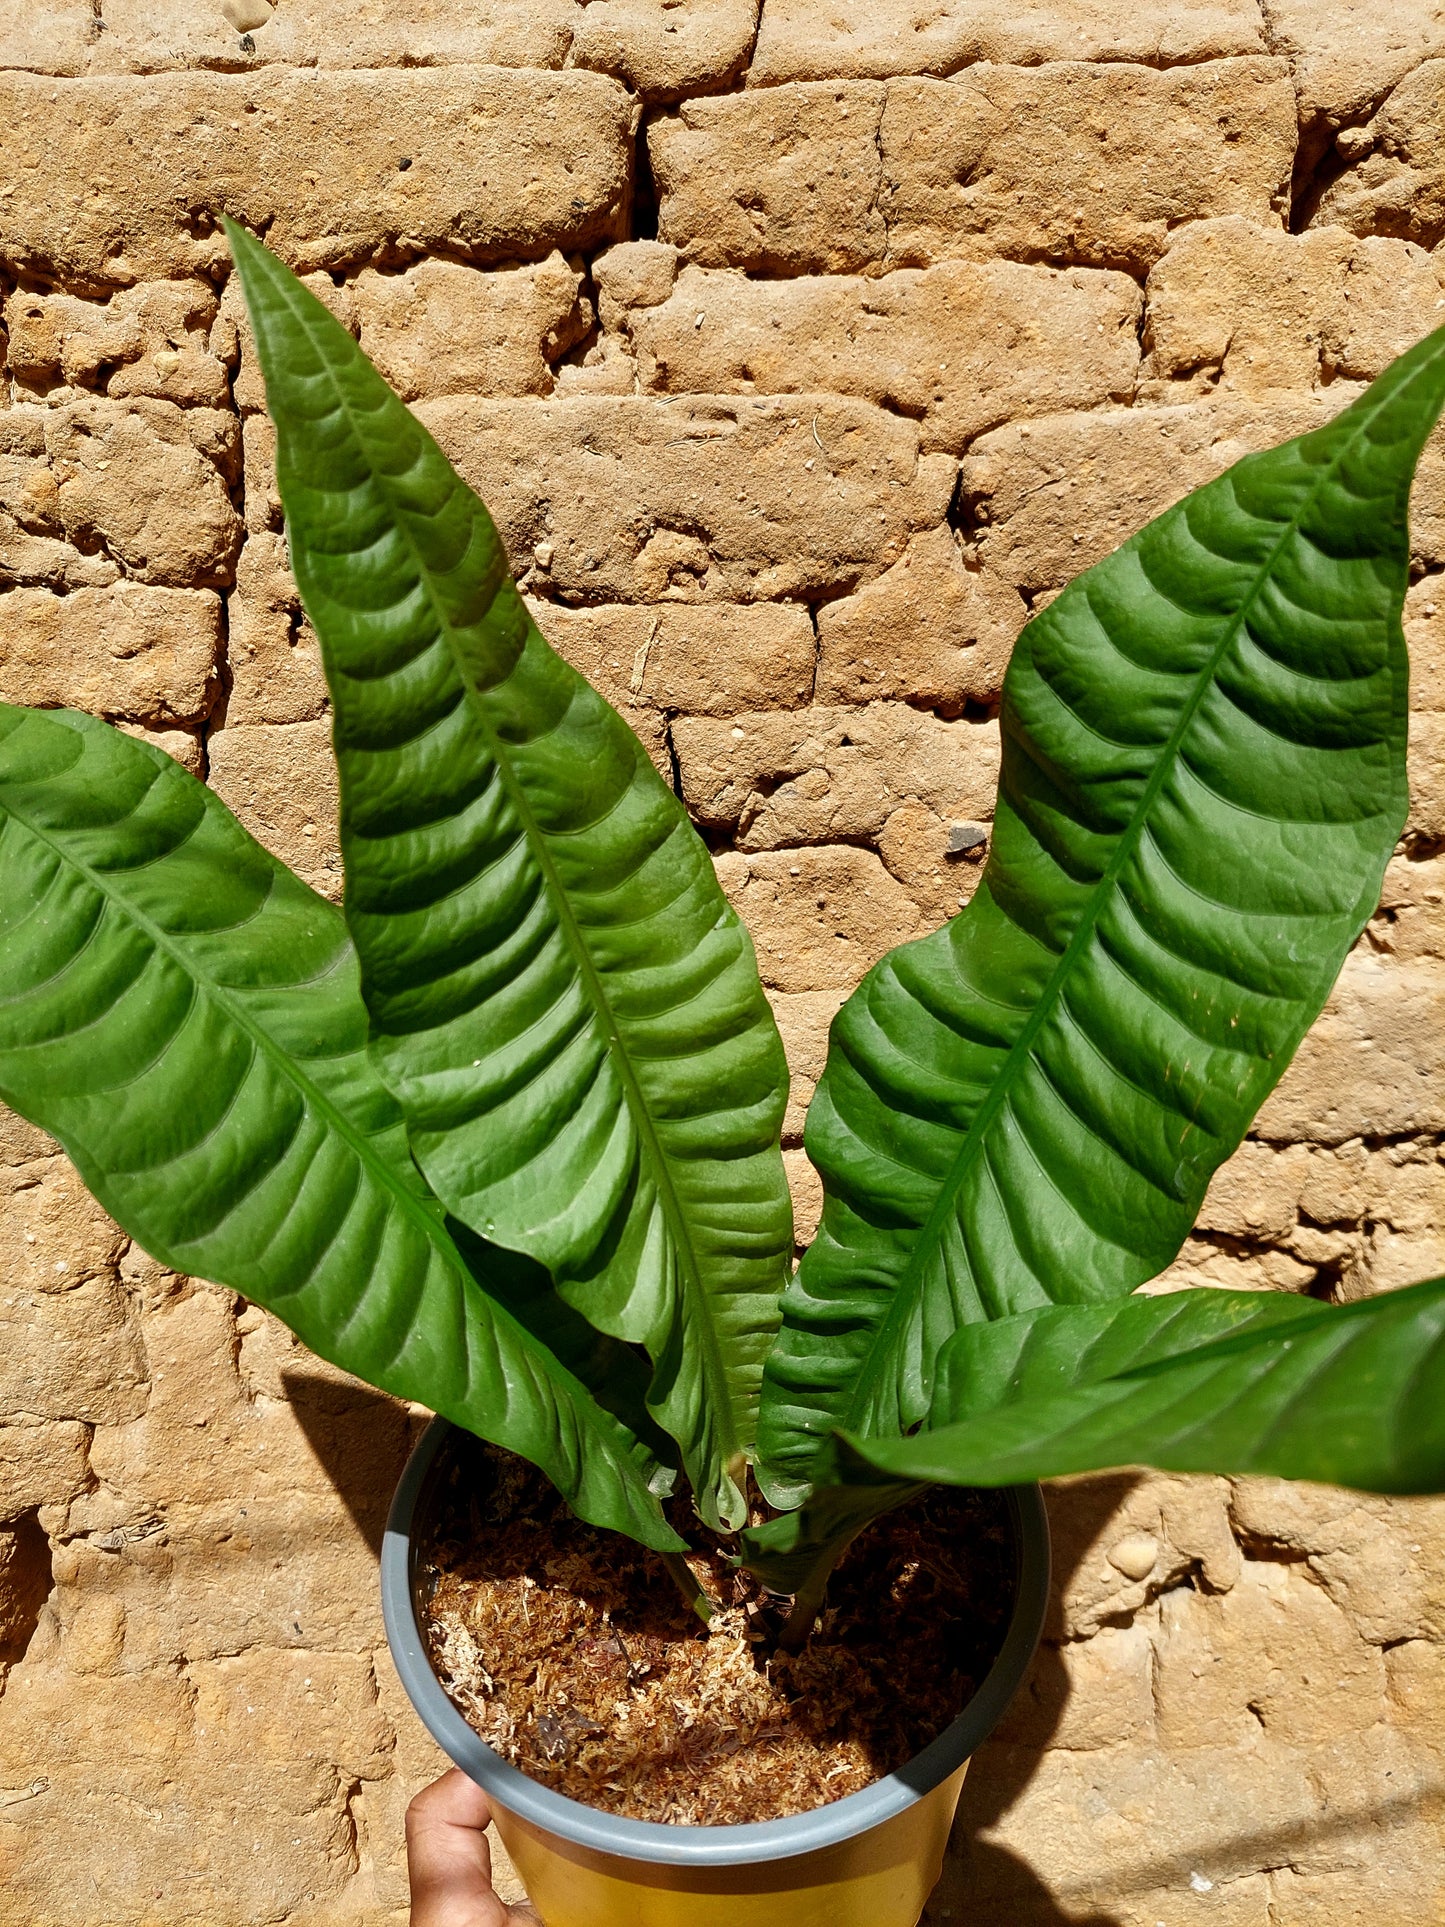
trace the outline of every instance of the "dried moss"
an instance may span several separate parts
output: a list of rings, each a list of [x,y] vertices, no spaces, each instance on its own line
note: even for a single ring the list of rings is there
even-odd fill
[[[730,1570],[725,1543],[674,1516],[696,1550],[689,1562],[718,1609],[709,1630],[687,1611],[661,1561],[638,1546],[578,1522],[539,1473],[507,1455],[465,1440],[445,1473],[431,1521],[430,1600],[424,1617],[434,1665],[458,1707],[484,1740],[532,1777],[593,1807],[638,1818],[686,1824],[727,1824],[794,1815],[853,1793],[906,1762],[954,1718],[973,1694],[1001,1644],[1013,1598],[1011,1540],[1001,1495],[937,1489],[874,1524],[851,1548],[834,1577],[826,1610],[805,1652],[793,1657],[772,1652],[770,1616],[750,1577]]]

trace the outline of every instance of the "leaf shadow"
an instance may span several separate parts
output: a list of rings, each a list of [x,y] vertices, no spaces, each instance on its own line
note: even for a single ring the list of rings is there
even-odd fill
[[[1054,1567],[1043,1639],[1005,1722],[1006,1737],[989,1740],[972,1756],[941,1875],[919,1927],[1104,1927],[1124,1927],[1117,1915],[1094,1908],[1084,1913],[1065,1908],[1023,1858],[989,1836],[1028,1788],[1061,1722],[1070,1688],[1059,1644],[1064,1636],[1061,1600],[1084,1555],[1139,1479],[1127,1471],[1070,1485],[1068,1527],[1061,1533],[1057,1506],[1049,1507],[1054,1531]]]
[[[362,1383],[314,1370],[283,1368],[279,1376],[290,1410],[331,1485],[372,1554],[379,1558],[390,1501],[417,1433],[417,1422],[399,1401]]]

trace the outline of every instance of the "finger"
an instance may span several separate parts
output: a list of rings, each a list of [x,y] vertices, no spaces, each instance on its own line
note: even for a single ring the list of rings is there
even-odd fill
[[[509,1927],[509,1913],[492,1888],[490,1847],[485,1833],[492,1814],[485,1793],[461,1771],[455,1768],[413,1798],[406,1815],[406,1842],[411,1894],[411,1927]]]

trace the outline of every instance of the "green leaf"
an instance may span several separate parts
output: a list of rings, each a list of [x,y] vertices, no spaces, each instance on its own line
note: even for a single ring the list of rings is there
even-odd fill
[[[666,1481],[654,1459],[529,1329],[485,1289],[484,1249],[472,1276],[410,1160],[399,1110],[370,1063],[356,964],[341,915],[256,844],[215,796],[164,754],[87,716],[0,706],[0,1098],[59,1138],[99,1203],[161,1263],[229,1286],[277,1312],[315,1352],[382,1388],[419,1401],[540,1465],[583,1517],[665,1551],[679,1547],[650,1486]],[[516,1260],[506,1253],[499,1266],[508,1291],[521,1289]]]
[[[744,1531],[740,1540],[741,1563],[774,1593],[793,1595],[800,1606],[799,1619],[809,1624],[822,1602],[829,1577],[846,1547],[870,1521],[917,1495],[932,1481],[899,1480],[893,1473],[877,1469],[853,1454],[844,1467],[831,1440],[816,1462],[835,1483],[822,1478],[802,1506]]]
[[[639,1440],[656,1464],[648,1469],[651,1490],[669,1495],[676,1485],[678,1459],[676,1443],[658,1427],[645,1402],[652,1371],[644,1353],[599,1331],[559,1295],[547,1269],[526,1255],[487,1242],[449,1214],[443,1224],[471,1277],[485,1280],[485,1290]],[[416,1166],[407,1151],[407,1167],[416,1176]]]
[[[766,1584],[815,1608],[841,1551],[866,1523],[933,1483],[992,1487],[1136,1464],[1185,1473],[1268,1474],[1405,1494],[1445,1491],[1445,1278],[1340,1308],[1288,1294],[1197,1289],[1094,1307],[1062,1306],[963,1327],[943,1349],[927,1428],[905,1438],[842,1437],[826,1441],[813,1464],[819,1483],[804,1505],[742,1535],[743,1562]]]
[[[747,933],[719,889],[708,853],[626,723],[542,639],[509,579],[500,539],[484,507],[326,309],[253,239],[229,225],[278,433],[278,478],[295,576],[320,641],[334,708],[348,919],[359,955],[376,1062],[403,1107],[416,1160],[449,1209],[492,1241],[529,1252],[552,1270],[561,1293],[600,1329],[645,1346],[655,1365],[649,1405],[680,1445],[703,1514],[714,1526],[740,1524],[761,1375],[791,1257],[791,1212],[778,1143],[788,1072]]]
[[[999,1485],[1124,1465],[1147,1465],[1169,1471],[1276,1475],[1396,1494],[1445,1491],[1445,1278],[1338,1307],[1291,1295],[1197,1289],[1101,1307],[1061,1307],[961,1329],[946,1350],[930,1430],[903,1439],[853,1439],[853,1476]]]
[[[1445,396],[1445,331],[1408,353],[1331,425],[1279,449],[1247,457],[1080,578],[1022,632],[1005,683],[1001,785],[989,862],[974,898],[952,925],[883,959],[839,1014],[805,1138],[827,1194],[820,1232],[785,1300],[784,1326],[769,1363],[759,1441],[771,1495],[781,1504],[804,1490],[816,1444],[834,1425],[861,1434],[900,1433],[925,1416],[936,1355],[958,1326],[1050,1304],[1104,1302],[1128,1293],[1167,1266],[1190,1229],[1208,1182],[1284,1070],[1370,911],[1406,812],[1407,661],[1399,617],[1408,573],[1407,498],[1416,458]]]

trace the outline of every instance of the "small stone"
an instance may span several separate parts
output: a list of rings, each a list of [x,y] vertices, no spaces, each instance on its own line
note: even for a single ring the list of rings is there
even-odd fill
[[[1142,1581],[1153,1569],[1158,1558],[1159,1548],[1157,1540],[1150,1534],[1134,1534],[1121,1539],[1108,1549],[1106,1556],[1110,1564],[1128,1579]]]
[[[949,831],[945,847],[947,855],[961,855],[977,849],[986,844],[988,832],[985,825],[974,822],[952,824]]]
[[[578,301],[582,277],[555,251],[542,261],[496,274],[453,261],[425,261],[398,275],[365,269],[354,284],[362,345],[383,375],[406,401],[450,394],[530,395],[549,394],[554,386],[553,364],[587,332],[592,320],[590,304]]]
[[[590,603],[667,601],[800,601],[876,575],[900,558],[912,533],[942,523],[957,470],[950,457],[920,453],[918,426],[853,399],[816,397],[806,419],[776,398],[721,396],[672,400],[651,396],[587,396],[520,401],[451,396],[419,404],[417,414],[490,508],[511,555],[529,553],[539,539],[555,544],[550,573],[560,599]],[[847,449],[848,463],[836,474],[803,472],[815,414],[823,442]]]
[[[749,281],[727,271],[685,266],[676,284],[624,319],[602,287],[602,317],[609,327],[625,326],[637,349],[645,387],[671,393],[849,393],[920,420],[925,446],[960,452],[979,434],[1014,416],[1100,406],[1110,397],[1131,397],[1139,362],[1140,294],[1136,283],[1120,273],[1001,262],[947,261],[876,278],[841,274]],[[941,340],[950,342],[950,360],[939,363]],[[657,268],[675,269],[675,253]]]
[[[901,704],[818,706],[788,711],[746,713],[729,725],[725,719],[679,717],[672,728],[684,799],[703,825],[732,835],[739,850],[786,849],[806,843],[867,841],[878,837],[898,809],[912,800],[934,810],[940,826],[959,808],[987,808],[997,788],[999,745],[995,725],[943,721]]]
[[[0,599],[0,699],[36,706],[60,705],[86,708],[111,719],[168,725],[198,721],[207,715],[218,693],[221,644],[221,602],[213,592],[120,582],[107,589],[80,589],[62,597],[44,589],[12,589]],[[74,647],[75,636],[87,637],[87,647]]]
[[[749,76],[751,86],[797,80],[952,74],[976,61],[1035,65],[1057,61],[1100,60],[1168,65],[1264,50],[1256,9],[1240,0],[1216,0],[1206,4],[1161,0],[1139,0],[1127,7],[1097,5],[1096,0],[1052,0],[1048,6],[1019,6],[1012,0],[944,0],[924,8],[906,0],[768,0]],[[1351,54],[1366,28],[1355,15],[1328,29],[1318,8],[1306,9],[1313,40],[1346,41]],[[1379,25],[1379,35],[1405,41],[1397,7]],[[1278,8],[1271,4],[1271,32]]]
[[[1358,133],[1356,146],[1341,141],[1340,150],[1351,165],[1326,189],[1310,219],[1310,227],[1341,226],[1359,235],[1382,234],[1408,239],[1432,249],[1445,229],[1445,169],[1442,165],[1441,129],[1445,122],[1445,59],[1428,58],[1399,80],[1370,121]]]

